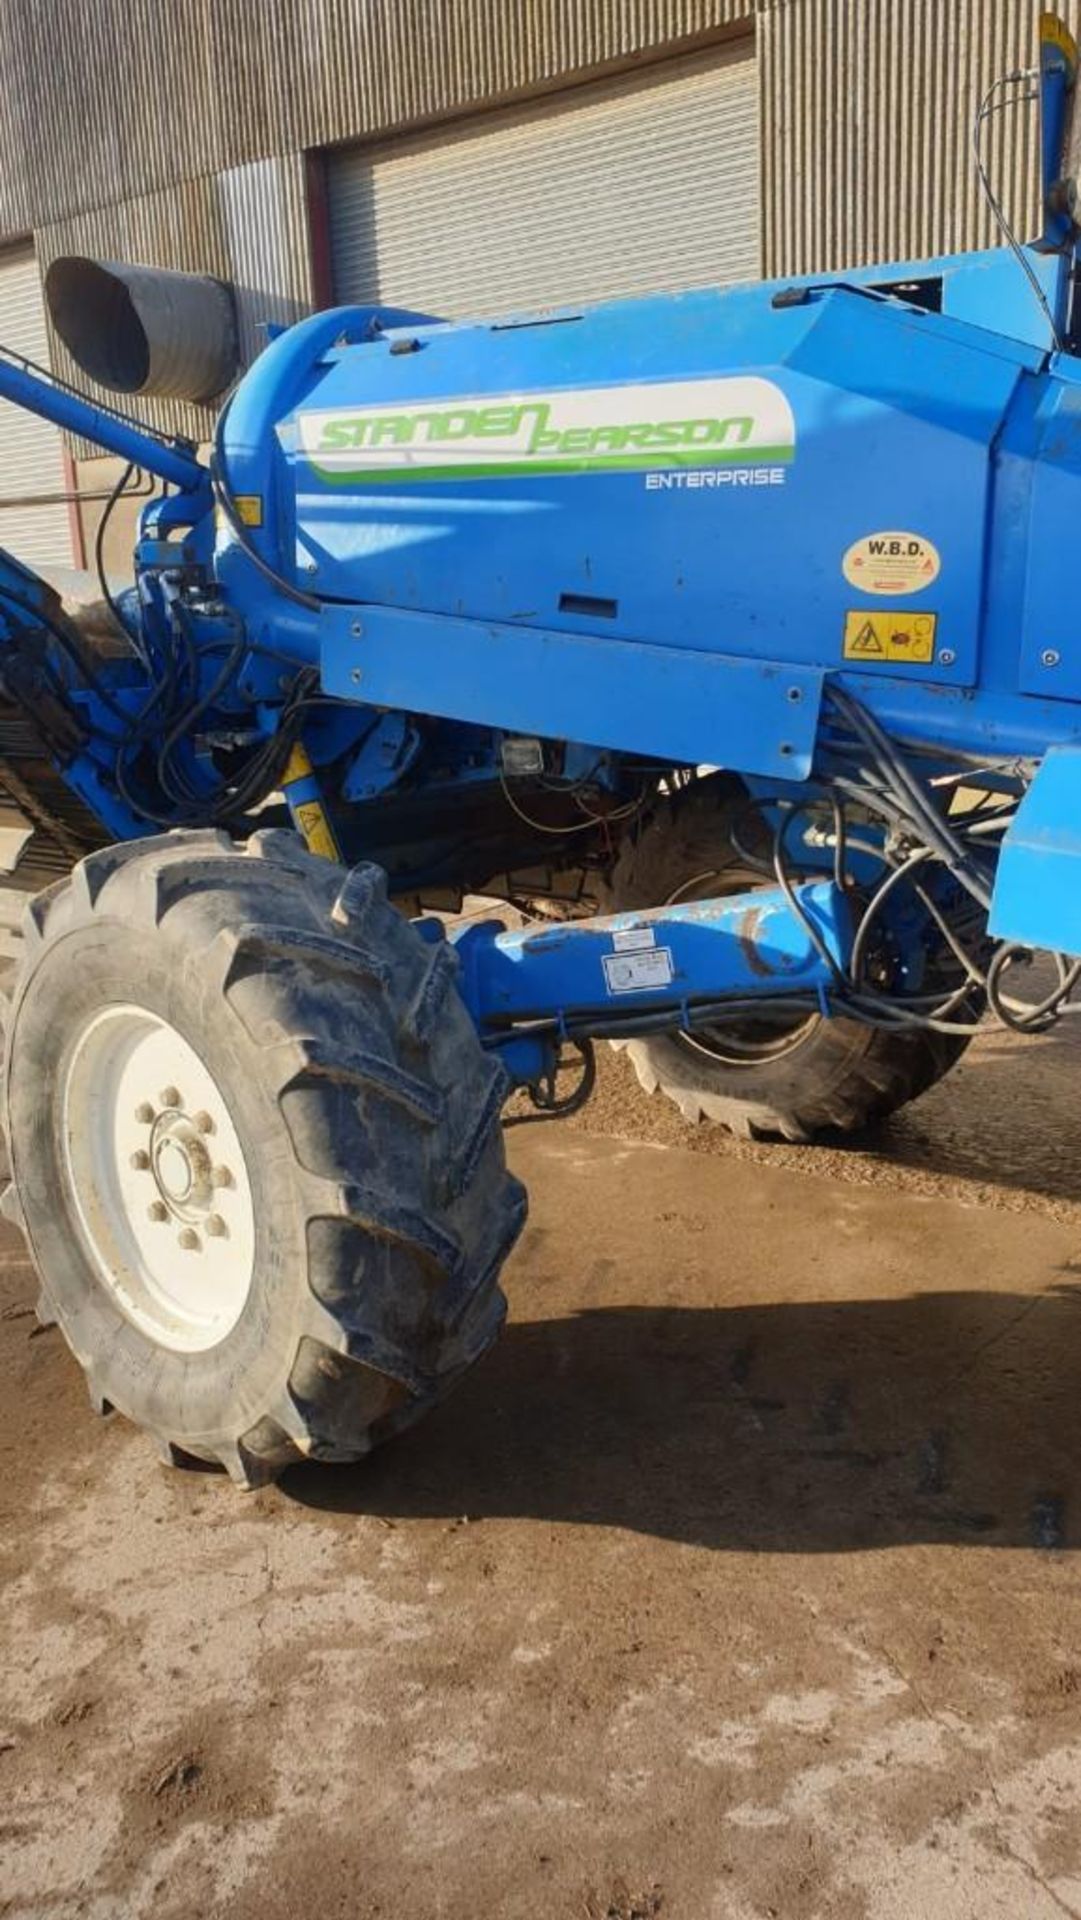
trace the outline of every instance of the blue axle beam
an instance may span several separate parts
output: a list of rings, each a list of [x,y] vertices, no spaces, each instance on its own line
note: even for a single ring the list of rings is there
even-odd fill
[[[512,1045],[542,1028],[554,1034],[632,1033],[661,1024],[691,1027],[695,1014],[727,1001],[765,1001],[791,995],[814,995],[828,1014],[827,989],[846,964],[852,939],[847,900],[832,881],[805,883],[794,889],[795,906],[780,888],[517,931],[507,931],[497,922],[480,923],[452,936],[461,962],[460,990],[484,1038]],[[512,1052],[506,1056],[514,1078],[534,1078],[535,1062]]]

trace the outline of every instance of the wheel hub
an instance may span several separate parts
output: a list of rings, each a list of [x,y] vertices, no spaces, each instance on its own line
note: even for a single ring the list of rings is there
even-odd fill
[[[100,1276],[127,1316],[161,1344],[185,1351],[202,1351],[223,1339],[240,1318],[252,1280],[255,1230],[251,1189],[239,1137],[219,1086],[195,1050],[168,1022],[142,1008],[113,1006],[98,1014],[77,1039],[65,1080],[64,1125],[66,1171],[85,1238]]]
[[[212,1202],[211,1160],[202,1137],[182,1113],[172,1110],[157,1115],[151,1129],[150,1165],[161,1197],[177,1214],[185,1217],[206,1210]]]

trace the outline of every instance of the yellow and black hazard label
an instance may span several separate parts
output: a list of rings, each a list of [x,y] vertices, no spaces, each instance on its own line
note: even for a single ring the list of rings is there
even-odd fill
[[[251,529],[261,529],[264,523],[263,512],[263,497],[256,495],[238,495],[233,497],[233,504],[237,520],[244,526]],[[215,508],[214,520],[216,532],[225,535],[229,530],[229,522],[223,509],[219,506]]]
[[[341,857],[324,808],[316,799],[298,804],[294,810],[295,821],[309,852],[317,856],[336,862]]]
[[[930,664],[934,658],[937,623],[936,614],[910,611],[880,611],[852,610],[846,613],[843,649],[844,658],[852,661],[921,664]]]
[[[282,786],[287,787],[296,781],[313,775],[313,766],[310,758],[302,743],[296,742],[291,749],[288,761],[280,777]]]
[[[316,794],[300,800],[289,794],[289,789],[306,780],[316,785],[311,759],[302,743],[296,742],[292,747],[288,761],[281,777],[281,786],[290,802],[295,824],[312,854],[335,861],[341,858],[331,824],[321,801]]]

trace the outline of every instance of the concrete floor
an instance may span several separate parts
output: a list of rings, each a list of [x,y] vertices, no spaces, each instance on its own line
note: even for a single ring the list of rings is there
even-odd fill
[[[0,1654],[0,1913],[32,1920],[186,1920],[195,1913],[249,1920],[563,1920],[1055,1920],[1081,1912],[1081,1513],[1081,1168],[1073,1043],[1040,1041],[1025,1055],[989,1037],[945,1085],[857,1149],[796,1151],[694,1133],[636,1092],[624,1061],[606,1056],[597,1103],[578,1123],[510,1129],[510,1155],[531,1186],[533,1217],[507,1276],[513,1315],[502,1345],[432,1420],[361,1469],[299,1469],[279,1487],[245,1499],[217,1478],[164,1472],[122,1421],[95,1421],[58,1333],[35,1330],[31,1275],[7,1232],[0,1278]]]

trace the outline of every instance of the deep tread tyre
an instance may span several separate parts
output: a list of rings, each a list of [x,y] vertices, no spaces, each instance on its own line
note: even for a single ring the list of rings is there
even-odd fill
[[[307,855],[291,833],[260,833],[243,849],[213,832],[172,834],[100,851],[27,908],[24,955],[7,1017],[2,1110],[13,1176],[2,1209],[23,1228],[42,1283],[42,1315],[58,1322],[86,1373],[94,1406],[119,1410],[152,1434],[163,1458],[218,1462],[242,1485],[260,1484],[300,1458],[352,1461],[434,1405],[495,1339],[506,1311],[498,1274],[525,1218],[525,1191],[505,1168],[499,1113],[507,1086],[501,1064],[485,1054],[455,987],[456,959],[446,944],[429,944],[388,905],[383,874],[372,866],[344,871]],[[211,1069],[245,1153],[255,1220],[254,1278],[237,1322],[215,1346],[189,1353],[152,1340],[102,1281],[78,1222],[62,1151],[60,1089],[81,1028],[109,1003],[131,1003],[170,1023]]]
[[[739,1065],[711,1058],[674,1035],[660,1035],[623,1042],[644,1090],[670,1098],[690,1122],[715,1121],[739,1136],[807,1141],[822,1133],[851,1133],[879,1121],[926,1090],[949,1070],[968,1044],[966,1038],[931,1032],[894,1033],[852,1020],[836,1018],[811,1022],[799,1044],[777,1057]],[[723,774],[698,781],[687,791],[660,802],[636,837],[625,839],[605,889],[604,912],[662,905],[701,879],[700,898],[715,881],[718,894],[751,884],[729,836],[740,812],[746,837],[747,794],[739,781]],[[726,888],[724,873],[734,870]]]

